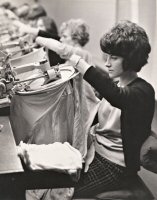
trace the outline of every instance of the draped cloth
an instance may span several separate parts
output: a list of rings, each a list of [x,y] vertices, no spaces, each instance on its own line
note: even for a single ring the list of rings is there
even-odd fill
[[[71,80],[54,86],[50,89],[40,93],[28,95],[15,95],[12,100],[11,105],[11,111],[10,118],[12,127],[16,142],[18,145],[22,140],[26,143],[37,144],[50,144],[56,142],[68,142],[75,148],[79,150],[81,154],[83,159],[85,159],[87,152],[87,141],[89,130],[97,111],[99,103],[98,99],[95,97],[94,92],[90,85],[84,81],[82,76],[83,75],[79,74]],[[62,199],[62,194],[64,197],[64,199],[70,199],[73,193],[73,188],[66,188],[64,189],[56,189],[27,191],[26,195],[29,200],[33,194],[32,199],[41,199],[36,197],[40,194],[40,196],[45,195],[44,200],[50,199],[52,198],[57,199]]]
[[[50,91],[45,92],[32,95],[15,95],[11,102],[11,112],[10,117],[15,139],[17,145],[21,140],[27,143],[32,143],[31,142],[39,144],[46,144],[51,143],[55,141],[66,141],[68,133],[70,135],[72,132],[69,127],[69,123],[73,120],[73,105],[71,105],[72,99],[72,94],[70,90],[70,86],[68,82],[55,87],[52,87]],[[58,137],[58,132],[62,133]],[[35,128],[37,123],[39,127]],[[38,128],[38,136],[36,134]],[[41,120],[43,122],[40,126]],[[66,123],[63,122],[67,119]]]
[[[55,142],[68,142],[74,147],[80,151],[83,157],[85,157],[87,150],[87,136],[95,115],[97,111],[99,101],[95,98],[92,88],[88,87],[88,83],[84,83],[83,77],[79,74],[73,80],[73,88],[68,80],[67,81],[58,85],[54,86],[50,89],[40,93],[28,95],[15,95],[12,99],[11,104],[10,119],[15,139],[17,145],[22,141],[26,143],[45,144],[49,144]]]

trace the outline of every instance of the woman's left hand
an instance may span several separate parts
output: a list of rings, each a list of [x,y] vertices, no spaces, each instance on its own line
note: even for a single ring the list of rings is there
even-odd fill
[[[74,67],[77,68],[77,66],[81,58],[81,57],[75,54],[73,54],[69,59],[70,64]]]
[[[73,54],[69,59],[69,63],[75,68],[83,75],[85,74],[85,73],[88,69],[89,68],[92,66],[88,64],[84,59],[77,55]]]

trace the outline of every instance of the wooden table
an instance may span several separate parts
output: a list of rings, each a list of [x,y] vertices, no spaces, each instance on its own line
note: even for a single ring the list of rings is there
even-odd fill
[[[60,188],[71,187],[75,185],[75,183],[71,178],[69,175],[53,171],[43,170],[45,171],[35,171],[25,170],[22,164],[20,159],[17,154],[16,146],[13,134],[8,116],[0,116],[0,124],[1,124],[5,125],[0,133],[0,200],[21,200],[25,199],[24,195],[26,189],[37,189],[56,188]]]

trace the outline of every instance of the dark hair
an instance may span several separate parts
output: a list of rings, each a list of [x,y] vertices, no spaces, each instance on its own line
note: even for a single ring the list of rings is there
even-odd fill
[[[43,20],[43,23],[46,29],[46,31],[54,34],[58,35],[58,31],[57,26],[54,20],[51,18],[47,16],[44,16],[39,19]]]
[[[24,18],[29,14],[30,6],[28,3],[24,3],[22,4],[18,7],[15,9],[15,14],[19,17]],[[25,10],[22,9],[21,11],[21,8],[25,8]]]
[[[82,46],[84,46],[88,43],[89,39],[89,28],[85,21],[81,19],[71,19],[67,21],[62,23],[61,27],[60,28],[61,35],[65,30],[69,29],[68,30],[70,31],[72,40],[75,41]]]
[[[42,5],[34,5],[36,6],[32,6],[32,8],[29,13],[27,17],[28,20],[36,20],[40,17],[47,16],[47,12],[46,11]]]
[[[6,9],[10,9],[11,5],[11,3],[7,1],[5,3],[4,1],[1,5],[0,3],[0,7],[2,7]]]
[[[124,58],[123,67],[124,70],[132,70],[138,72],[141,70],[141,69],[147,62],[151,48],[148,37],[144,29],[136,24],[127,20],[123,21],[121,21],[116,25],[108,32],[104,34],[100,41],[101,50],[106,53],[107,53],[123,57]]]

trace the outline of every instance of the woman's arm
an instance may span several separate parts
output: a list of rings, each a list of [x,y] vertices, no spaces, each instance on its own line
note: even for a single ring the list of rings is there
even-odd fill
[[[39,31],[39,29],[31,26],[29,24],[25,24],[19,21],[20,20],[16,20],[12,23],[17,27],[18,27],[20,33],[24,34],[25,33],[31,34],[35,36],[37,36]]]
[[[60,37],[56,34],[52,34],[52,33],[41,30],[39,30],[38,33],[37,37],[38,36],[47,38],[51,38],[56,40],[60,40]]]
[[[72,55],[74,51],[74,47],[70,46],[71,45],[64,44],[56,40],[51,38],[37,37],[36,39],[36,43],[42,46],[44,46],[53,51],[54,51],[58,54],[63,58],[65,59],[69,59],[71,55]]]
[[[132,104],[137,106],[133,106],[137,109],[143,106],[147,107],[148,102],[152,100],[154,95],[154,91],[151,85],[144,81],[145,80],[139,79],[136,83],[123,87],[125,88],[119,87],[118,87],[116,83],[104,72],[104,73],[101,71],[85,62],[83,59],[76,55],[72,55],[70,59],[71,64],[76,68],[77,68],[79,72],[83,75],[85,80],[100,93],[101,96],[103,97],[112,104],[112,105],[121,109],[126,107],[132,109]],[[142,100],[145,99],[145,101]]]
[[[61,38],[56,34],[53,34],[49,32],[41,30],[37,28],[33,27],[28,24],[25,24],[21,22],[16,20],[15,22],[14,20],[14,25],[18,27],[19,28],[19,32],[22,33],[26,33],[34,35],[35,37],[39,36],[47,38],[52,38],[58,40]]]

